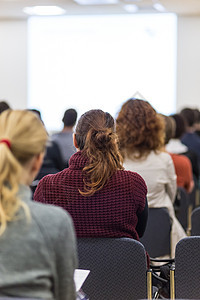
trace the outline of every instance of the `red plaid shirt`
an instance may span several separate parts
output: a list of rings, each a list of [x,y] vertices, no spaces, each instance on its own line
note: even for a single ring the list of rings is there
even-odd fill
[[[147,190],[145,182],[139,174],[129,171],[120,170],[116,171],[107,184],[100,190],[91,196],[84,197],[79,193],[79,189],[84,191],[83,175],[82,170],[87,163],[87,158],[84,157],[81,150],[72,156],[69,163],[69,168],[65,169],[57,174],[45,176],[39,183],[34,195],[34,200],[39,202],[57,205],[67,210],[71,215],[73,219],[76,231],[78,237],[127,237],[139,240],[138,234],[135,229],[138,221],[137,214],[142,212],[145,206],[145,202]]]

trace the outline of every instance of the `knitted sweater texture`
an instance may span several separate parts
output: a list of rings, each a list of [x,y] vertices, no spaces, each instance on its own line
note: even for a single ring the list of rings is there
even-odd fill
[[[84,191],[83,173],[82,171],[88,160],[80,150],[72,156],[69,162],[70,167],[56,174],[46,176],[40,181],[38,186],[34,195],[34,200],[39,202],[57,205],[67,210],[71,215],[73,219],[77,237],[127,237],[139,240],[138,234],[135,229],[138,221],[138,216],[144,209],[147,190],[145,182],[139,174],[129,171],[120,170],[116,171],[103,188],[91,196],[82,196],[78,190]]]

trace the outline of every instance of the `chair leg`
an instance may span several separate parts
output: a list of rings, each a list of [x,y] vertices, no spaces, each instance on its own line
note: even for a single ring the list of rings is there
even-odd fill
[[[149,269],[147,272],[147,296],[148,300],[151,300],[152,298],[152,269]]]
[[[173,264],[170,270],[170,299],[173,300],[175,299],[175,278],[174,273],[175,275],[175,269],[174,264]]]

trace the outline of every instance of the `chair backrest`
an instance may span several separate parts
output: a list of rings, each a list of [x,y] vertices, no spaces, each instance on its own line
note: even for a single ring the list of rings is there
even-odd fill
[[[179,201],[180,201],[178,209],[176,215],[177,218],[184,229],[186,231],[188,228],[188,210],[190,203],[190,199],[189,195],[185,190],[184,188],[178,187],[177,195],[179,196]]]
[[[200,235],[200,207],[197,207],[199,208],[195,208],[192,212],[191,217],[191,234],[192,236],[196,236]]]
[[[167,208],[162,207],[164,208],[149,208],[149,212],[147,226],[144,234],[142,238],[140,238],[141,243],[144,245],[146,250],[152,258],[159,257],[166,255],[170,256],[171,252],[171,239],[170,235],[171,231],[171,221]]]
[[[78,245],[79,267],[81,269],[89,269],[90,273],[82,288],[84,292],[88,295],[90,299],[100,300],[104,299],[115,300],[113,299],[124,300],[130,300],[146,298],[147,297],[146,276],[147,267],[146,260],[146,253],[143,245],[139,242],[135,240],[127,238],[78,238]]]
[[[183,299],[200,299],[200,290],[199,286],[200,270],[200,237],[196,236],[197,237],[187,237],[181,240],[177,243],[175,255],[175,286],[176,298],[178,299],[182,298]]]

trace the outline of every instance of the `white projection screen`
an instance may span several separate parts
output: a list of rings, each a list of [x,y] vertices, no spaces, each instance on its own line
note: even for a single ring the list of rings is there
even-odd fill
[[[76,108],[79,116],[89,109],[99,108],[109,112],[115,117],[122,103],[136,94],[140,98],[148,100],[158,112],[169,114],[175,112],[176,106],[176,48],[177,20],[174,14],[140,14],[136,15],[106,15],[51,17],[34,17],[29,19],[28,26],[28,83],[28,107],[41,110],[43,120],[48,130],[53,131],[60,130],[62,126],[62,117],[65,110],[69,108]]]

